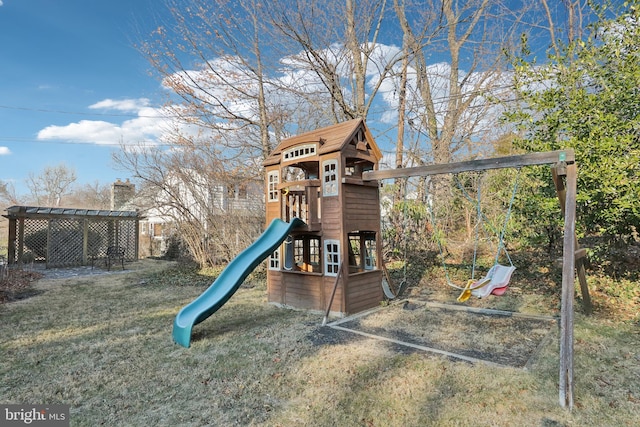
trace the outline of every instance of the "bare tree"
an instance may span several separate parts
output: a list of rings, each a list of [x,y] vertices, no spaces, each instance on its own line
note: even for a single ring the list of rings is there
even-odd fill
[[[0,181],[0,203],[4,204],[13,205],[19,204],[19,199],[17,195],[15,190],[15,186],[10,182]]]
[[[263,198],[251,199],[247,190],[254,186],[261,197],[263,180],[258,166],[233,169],[219,156],[217,143],[210,142],[197,145],[184,146],[179,149],[165,150],[161,147],[143,147],[134,150],[130,147],[114,154],[114,159],[117,164],[131,173],[139,181],[138,200],[141,208],[149,214],[165,218],[167,225],[171,224],[195,261],[204,266],[230,259],[253,241],[259,232],[264,220]]]
[[[483,155],[495,151],[493,141],[499,139],[506,131],[499,124],[504,105],[512,96],[507,68],[507,53],[514,49],[521,33],[530,29],[522,22],[530,7],[512,11],[502,0],[471,0],[463,2],[452,0],[393,0],[393,7],[399,28],[403,35],[403,65],[399,74],[395,77],[398,90],[398,142],[396,146],[396,167],[435,163],[447,163]],[[448,224],[453,227],[446,232],[451,232],[462,224],[467,238],[471,235],[472,225],[468,208],[463,204],[456,205],[461,211],[457,212],[453,205],[457,196],[451,176],[442,175],[415,182],[416,197],[433,208],[443,231]]]
[[[306,99],[309,103],[325,107],[315,113],[324,119],[324,123],[317,123],[316,126],[329,123],[335,123],[355,118],[367,117],[385,80],[393,72],[394,66],[402,59],[401,50],[380,43],[382,29],[387,19],[387,0],[369,0],[363,1],[347,0],[330,2],[314,0],[303,2],[276,1],[271,3],[270,13],[273,25],[279,31],[281,43],[276,48],[287,61],[297,72],[298,82],[294,79],[289,89],[293,95]]]
[[[33,198],[38,205],[50,206],[55,207],[60,206],[63,196],[69,194],[71,189],[77,178],[75,170],[64,164],[60,164],[56,166],[48,166],[38,175],[32,172],[28,174],[27,185]]]
[[[198,143],[200,139],[212,139],[221,144],[220,151],[240,151],[249,156],[267,157],[272,147],[270,128],[281,119],[277,109],[270,110],[266,96],[275,89],[269,87],[266,71],[269,57],[263,53],[265,40],[269,40],[268,29],[263,25],[262,2],[254,0],[240,0],[232,2],[221,0],[208,1],[194,0],[184,1],[166,0],[173,19],[159,26],[153,34],[151,40],[138,46],[163,81],[163,85],[172,90],[167,106],[169,113],[179,124],[175,129],[166,129],[170,133],[179,128],[198,126],[198,130],[191,134],[183,132],[172,137],[171,144]],[[241,131],[244,136],[251,133],[252,137],[239,141],[233,131]]]
[[[406,49],[411,58],[410,85],[413,91],[409,108],[408,120],[422,137],[426,150],[418,155],[422,162],[447,163],[460,156],[470,156],[478,152],[480,139],[488,135],[492,136],[499,118],[496,107],[501,99],[509,94],[505,78],[506,52],[512,49],[523,27],[522,20],[525,10],[511,10],[499,0],[474,0],[463,2],[448,0],[435,0],[415,2],[403,0],[393,0],[400,27],[407,40]],[[431,57],[439,57],[442,61],[432,64],[428,63]]]
[[[449,0],[399,0],[273,1],[241,0],[234,2],[223,0],[170,0],[172,19],[157,28],[151,41],[140,46],[167,88],[173,91],[166,107],[175,121],[167,130],[165,142],[173,146],[173,150],[131,151],[121,156],[120,163],[148,183],[157,183],[157,189],[178,196],[164,188],[167,178],[177,176],[186,164],[201,176],[220,175],[220,168],[226,176],[256,174],[253,166],[266,156],[277,142],[288,134],[354,118],[369,118],[379,110],[387,110],[386,126],[393,127],[397,116],[396,167],[414,163],[449,162],[456,158],[477,155],[487,144],[482,140],[495,135],[498,114],[495,108],[504,93],[504,49],[509,49],[519,26],[522,11],[512,11],[499,0],[472,0],[465,2]],[[152,153],[152,168],[136,168],[137,163]],[[150,172],[166,174],[157,180]],[[169,162],[187,154],[180,162]]]
[[[111,196],[110,191],[110,184],[102,183],[95,181],[94,182],[85,184],[76,188],[66,197],[66,201],[70,206],[81,207],[89,209],[110,209],[110,200]]]

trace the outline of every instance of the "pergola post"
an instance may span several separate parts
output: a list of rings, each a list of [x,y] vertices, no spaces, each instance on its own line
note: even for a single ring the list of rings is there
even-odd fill
[[[25,219],[21,217],[18,221],[18,247],[17,262],[20,267],[23,262],[24,248]]]
[[[18,224],[17,219],[13,218],[9,220],[8,243],[8,251],[7,255],[8,257],[7,262],[10,264],[14,264],[16,261],[16,252],[17,228]]]

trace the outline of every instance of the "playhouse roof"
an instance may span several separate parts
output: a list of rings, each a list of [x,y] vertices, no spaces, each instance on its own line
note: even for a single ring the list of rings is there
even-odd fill
[[[354,134],[361,128],[364,130],[364,135],[367,145],[372,155],[378,160],[382,159],[382,154],[363,119],[360,118],[351,120],[300,134],[284,140],[280,143],[264,161],[264,165],[271,165],[279,163],[282,152],[287,149],[300,144],[319,142],[318,154],[325,154],[342,150],[345,145],[349,143]]]

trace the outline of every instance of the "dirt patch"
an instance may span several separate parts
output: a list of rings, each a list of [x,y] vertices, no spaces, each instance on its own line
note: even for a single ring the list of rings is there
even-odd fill
[[[402,303],[375,310],[366,315],[336,322],[331,325],[351,330],[354,336],[376,336],[404,352],[412,352],[433,349],[445,355],[451,353],[450,357],[471,361],[479,360],[501,365],[523,368],[533,363],[540,348],[545,344],[546,340],[557,328],[557,321],[549,318],[538,318],[503,312],[488,312],[468,311],[454,307],[449,308],[418,301],[406,301]],[[340,330],[330,332],[320,330],[320,340],[326,344],[339,343],[346,339],[350,331]]]

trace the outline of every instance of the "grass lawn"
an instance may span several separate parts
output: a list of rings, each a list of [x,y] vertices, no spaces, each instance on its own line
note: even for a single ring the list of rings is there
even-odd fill
[[[575,408],[571,412],[558,407],[558,350],[556,330],[528,369],[467,363],[420,351],[401,351],[397,345],[320,326],[322,315],[276,308],[266,303],[265,282],[259,275],[251,277],[223,308],[195,328],[191,348],[185,349],[171,342],[172,321],[179,309],[199,295],[211,283],[211,277],[184,273],[168,262],[146,260],[131,264],[127,273],[40,281],[34,286],[42,292],[26,299],[0,304],[0,403],[70,404],[72,426],[229,426],[234,425],[291,426],[640,426],[640,332],[637,322],[577,315],[575,333]],[[386,320],[384,316],[377,319],[376,327]]]

